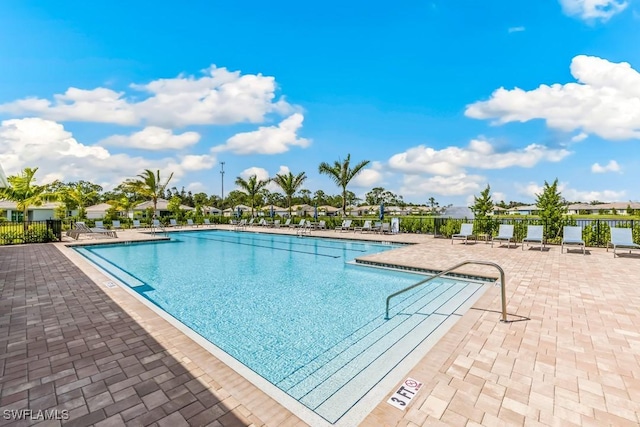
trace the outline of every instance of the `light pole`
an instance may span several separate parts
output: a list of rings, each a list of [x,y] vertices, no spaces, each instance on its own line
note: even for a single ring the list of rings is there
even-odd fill
[[[220,162],[221,166],[221,172],[220,170],[221,176],[221,216],[222,216],[224,208],[224,166],[225,162]]]

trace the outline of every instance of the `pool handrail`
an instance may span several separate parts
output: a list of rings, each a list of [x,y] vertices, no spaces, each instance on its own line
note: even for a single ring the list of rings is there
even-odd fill
[[[385,320],[389,320],[389,308],[390,300],[394,297],[417,287],[449,273],[467,264],[472,264],[492,266],[496,268],[500,272],[501,292],[501,322],[507,322],[506,301],[505,278],[504,270],[496,263],[487,261],[467,260],[437,274],[401,290],[389,295],[386,300],[386,307]]]

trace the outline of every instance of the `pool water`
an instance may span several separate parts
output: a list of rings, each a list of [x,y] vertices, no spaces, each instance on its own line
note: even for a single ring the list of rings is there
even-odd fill
[[[77,250],[175,318],[328,421],[336,422],[369,390],[388,372],[433,329],[444,322],[482,288],[478,283],[439,279],[392,300],[391,320],[384,320],[385,299],[390,294],[425,278],[421,275],[349,264],[356,257],[397,248],[387,244],[255,233],[208,230],[171,233],[171,241],[140,244],[89,246]],[[387,353],[398,354],[388,366],[377,366]],[[376,371],[376,375],[363,374],[367,369]],[[432,325],[432,329],[420,325],[424,322]],[[449,313],[440,309],[449,304]]]

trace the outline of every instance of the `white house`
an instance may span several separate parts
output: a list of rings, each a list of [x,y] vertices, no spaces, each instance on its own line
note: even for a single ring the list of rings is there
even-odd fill
[[[171,213],[168,207],[169,201],[158,197],[156,207],[156,216],[167,216],[171,214]],[[147,201],[137,205],[133,209],[134,213],[137,212],[145,212],[149,208],[153,209],[153,201]],[[180,207],[181,210],[194,210],[194,208],[186,205],[181,204]]]
[[[85,208],[86,214],[87,219],[101,219],[105,217],[109,209],[113,208],[113,206],[107,203],[102,203],[90,206]]]
[[[30,206],[28,209],[28,221],[41,221],[55,218],[55,209],[62,204],[59,202],[50,202],[48,203],[44,203],[40,206]],[[17,209],[17,205],[15,202],[3,200],[5,201],[0,201],[0,211],[5,211],[5,216],[8,221],[22,221],[23,211]]]

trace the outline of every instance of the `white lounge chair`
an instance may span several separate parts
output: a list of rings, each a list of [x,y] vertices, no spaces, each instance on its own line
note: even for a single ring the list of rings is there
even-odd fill
[[[298,224],[290,224],[289,226],[293,228],[304,228],[306,225],[306,221],[305,219],[301,219]]]
[[[134,229],[138,229],[142,227],[141,226],[140,220],[136,220],[134,219],[132,224],[132,228]]]
[[[540,243],[540,249],[542,252],[544,245],[543,226],[539,225],[527,225],[527,236],[523,239],[522,244],[522,250],[524,250],[525,243],[529,244],[530,243]]]
[[[119,220],[113,220],[112,223],[112,228],[115,230],[121,229],[121,225]]]
[[[272,227],[279,228],[280,226],[280,221],[281,220],[277,219],[273,221]]]
[[[74,238],[76,240],[78,240],[80,236],[84,234],[89,235],[89,237],[100,237],[105,236],[110,237],[117,238],[117,235],[115,231],[97,227],[89,228],[83,221],[79,221],[75,223],[75,227],[67,232],[67,236]]]
[[[208,218],[204,218],[203,223],[205,224],[203,225],[211,226],[213,225]]]
[[[491,244],[493,248],[494,241],[506,241],[508,245],[508,248],[510,248],[510,244],[513,240],[515,246],[516,246],[513,234],[514,230],[514,225],[509,225],[501,224],[498,231],[498,235],[492,238]]]
[[[343,220],[341,225],[336,227],[335,230],[338,231],[349,231],[351,228],[352,219],[346,219],[344,220]]]
[[[363,226],[359,227],[354,227],[354,233],[358,231],[359,231],[362,233],[364,233],[366,231],[372,231],[371,220],[365,220]]]
[[[565,245],[575,245],[582,246],[583,256],[585,253],[585,243],[582,237],[582,228],[579,226],[564,226],[563,231],[563,237],[561,245],[561,254],[563,251]],[[568,247],[567,252],[568,254]]]
[[[197,227],[197,223],[196,225],[192,219],[187,219],[187,226],[195,227],[193,226]]]
[[[451,244],[453,244],[455,238],[456,239],[463,239],[464,241],[465,246],[468,242],[468,238],[472,237],[476,237],[475,236],[473,232],[473,224],[467,223],[465,223],[461,225],[461,229],[459,233],[453,234],[451,237]]]
[[[317,225],[317,229],[322,230],[326,230],[326,221],[324,220],[320,220]]]
[[[105,229],[103,221],[99,220],[98,220],[96,221],[95,222],[95,228],[104,229]]]
[[[621,248],[628,249],[630,254],[632,250],[640,250],[640,245],[636,244],[633,240],[632,229],[628,228],[624,228],[612,227],[610,230],[610,242],[613,246],[614,258],[616,255],[616,249]],[[607,252],[609,248],[609,244],[607,244]]]
[[[176,219],[170,219],[170,223],[169,226],[172,227],[177,227],[175,228],[179,227],[179,226]]]
[[[379,230],[379,233],[384,234],[391,234],[392,232],[390,227],[390,223],[382,223]]]

